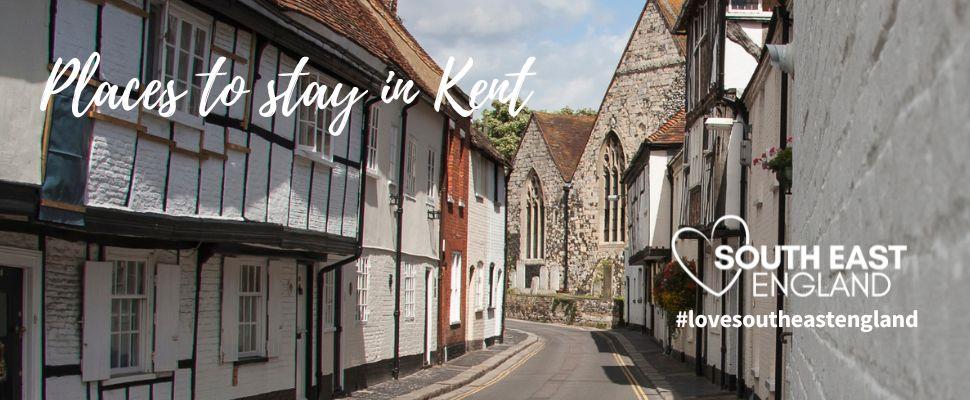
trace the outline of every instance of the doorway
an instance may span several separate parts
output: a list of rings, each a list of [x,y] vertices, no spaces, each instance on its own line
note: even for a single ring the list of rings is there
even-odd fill
[[[437,292],[437,275],[434,268],[428,268],[426,271],[426,305],[425,318],[426,322],[425,333],[425,365],[432,365],[432,350],[434,347],[434,325],[438,319],[433,314],[434,306],[437,302],[438,295]]]
[[[13,400],[22,398],[22,336],[24,331],[23,324],[23,277],[22,270],[16,268],[0,267],[0,400]]]

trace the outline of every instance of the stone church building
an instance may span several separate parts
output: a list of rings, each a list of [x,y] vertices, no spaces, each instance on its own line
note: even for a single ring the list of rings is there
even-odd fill
[[[537,292],[561,291],[619,296],[627,220],[621,178],[629,160],[642,141],[684,106],[684,38],[669,33],[681,7],[682,0],[647,0],[619,62],[596,116],[574,116],[534,113],[523,135],[508,183],[508,249],[510,285],[518,290]]]

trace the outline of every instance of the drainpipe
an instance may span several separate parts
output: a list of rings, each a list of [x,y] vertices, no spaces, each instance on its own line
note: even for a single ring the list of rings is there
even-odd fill
[[[564,206],[563,221],[564,230],[563,247],[563,285],[562,292],[569,292],[569,280],[568,276],[569,264],[569,249],[568,242],[570,233],[569,220],[570,209],[569,204],[569,196],[572,186],[571,182],[566,182],[563,186],[563,202]]]
[[[508,279],[508,245],[506,242],[503,251],[503,264],[502,287],[501,328],[500,339],[501,343],[504,343],[505,332],[506,328],[506,304],[505,302],[508,291],[507,285]],[[509,174],[504,172],[506,189],[504,195],[504,213],[505,227],[507,231],[509,225],[508,214],[508,180]]]
[[[317,288],[316,295],[317,312],[316,351],[316,358],[318,365],[322,359],[323,303],[324,290],[323,283],[324,273],[335,270],[335,282],[342,282],[342,267],[359,259],[362,253],[364,233],[365,202],[367,183],[360,185],[357,242],[354,254],[333,264],[321,269],[317,272],[316,281]],[[333,370],[332,374],[334,382],[333,390],[336,394],[344,390],[340,385],[342,372],[341,368],[340,351],[342,324],[341,320],[342,294],[341,285],[335,285],[334,312]],[[369,143],[369,135],[370,109],[372,105],[380,100],[377,96],[366,101],[363,105],[363,121],[361,125],[363,140],[360,157],[362,167],[367,165],[367,143]],[[316,397],[320,397],[320,389],[323,377],[322,368],[318,367],[316,375],[318,388]]]
[[[695,328],[695,372],[697,376],[704,376],[705,357],[702,353],[703,349],[703,342],[705,338],[705,329],[699,326]],[[696,239],[697,245],[697,252],[696,271],[699,281],[704,282],[704,246],[706,242],[700,239]],[[699,285],[695,289],[696,294],[695,307],[698,310],[696,314],[703,314],[704,310],[703,303],[704,298],[702,290]]]
[[[779,121],[779,140],[781,149],[787,148],[788,121],[788,73],[783,71],[781,75],[781,84],[780,93],[781,99]],[[775,400],[783,399],[783,348],[786,334],[780,324],[776,329],[775,358]],[[778,244],[786,243],[785,233],[786,203],[786,194],[779,189],[778,210]],[[786,45],[789,41],[789,15],[784,6],[778,6],[777,11],[782,24],[782,40]],[[776,312],[784,310],[784,297],[782,291],[779,287],[776,296]],[[784,259],[782,259],[778,269],[778,279],[784,283],[785,275],[785,268]]]
[[[743,326],[739,326],[737,333],[737,393],[739,397],[744,397],[745,392],[744,373],[744,335],[745,331]],[[748,172],[751,152],[748,150],[749,158],[747,163],[742,164],[741,169],[741,188],[740,193],[741,199],[740,216],[742,220],[746,219],[746,212],[748,192]],[[738,314],[743,314],[744,306],[745,280],[745,274],[742,272],[737,285],[738,289],[737,308]],[[742,143],[742,150],[744,141],[750,141],[750,132],[746,125],[743,130]],[[745,108],[742,108],[743,123],[747,124],[748,115]],[[745,106],[742,102],[740,106]]]
[[[400,276],[402,264],[402,244],[403,222],[404,186],[405,161],[407,145],[406,141],[407,133],[408,112],[410,108],[419,103],[415,102],[404,106],[401,111],[401,131],[398,170],[398,186],[396,216],[395,273],[394,324],[394,353],[392,374],[395,379],[399,379],[400,367],[400,301],[401,281]]]

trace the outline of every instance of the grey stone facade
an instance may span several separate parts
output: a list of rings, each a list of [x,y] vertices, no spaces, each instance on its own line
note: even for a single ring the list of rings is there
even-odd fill
[[[545,254],[544,265],[556,267],[548,269],[552,275],[561,270],[563,258],[562,185],[569,181],[572,185],[568,200],[570,209],[568,247],[568,291],[576,293],[599,293],[605,290],[614,296],[621,294],[623,241],[607,243],[602,240],[603,225],[602,148],[607,139],[615,135],[620,144],[623,168],[644,139],[666,121],[683,106],[684,80],[684,58],[679,47],[683,45],[668,31],[671,22],[657,0],[648,0],[627,45],[604,97],[587,141],[581,144],[581,151],[575,171],[567,177],[557,174],[550,151],[564,151],[556,146],[545,146],[536,131],[535,120],[529,125],[514,161],[512,175],[509,181],[509,256],[514,266],[521,269],[521,228],[525,220],[521,208],[521,196],[527,186],[530,171],[535,170],[542,181],[546,208]],[[517,271],[515,278],[524,278],[523,271]],[[601,267],[612,263],[611,269]],[[549,289],[559,289],[556,284]]]

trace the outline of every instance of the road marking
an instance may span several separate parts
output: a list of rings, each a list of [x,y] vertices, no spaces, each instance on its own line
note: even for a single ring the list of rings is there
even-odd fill
[[[503,379],[520,367],[542,350],[545,346],[545,342],[541,341],[536,349],[525,356],[507,369],[500,373],[492,379],[478,387],[468,392],[464,393],[452,398],[452,400],[460,400],[477,393],[495,384]]]
[[[611,339],[604,333],[596,330],[595,333],[603,337],[611,348],[613,357],[630,383],[631,388],[639,400],[649,400],[649,398],[643,390],[633,374],[627,367],[626,363],[623,360]]]

